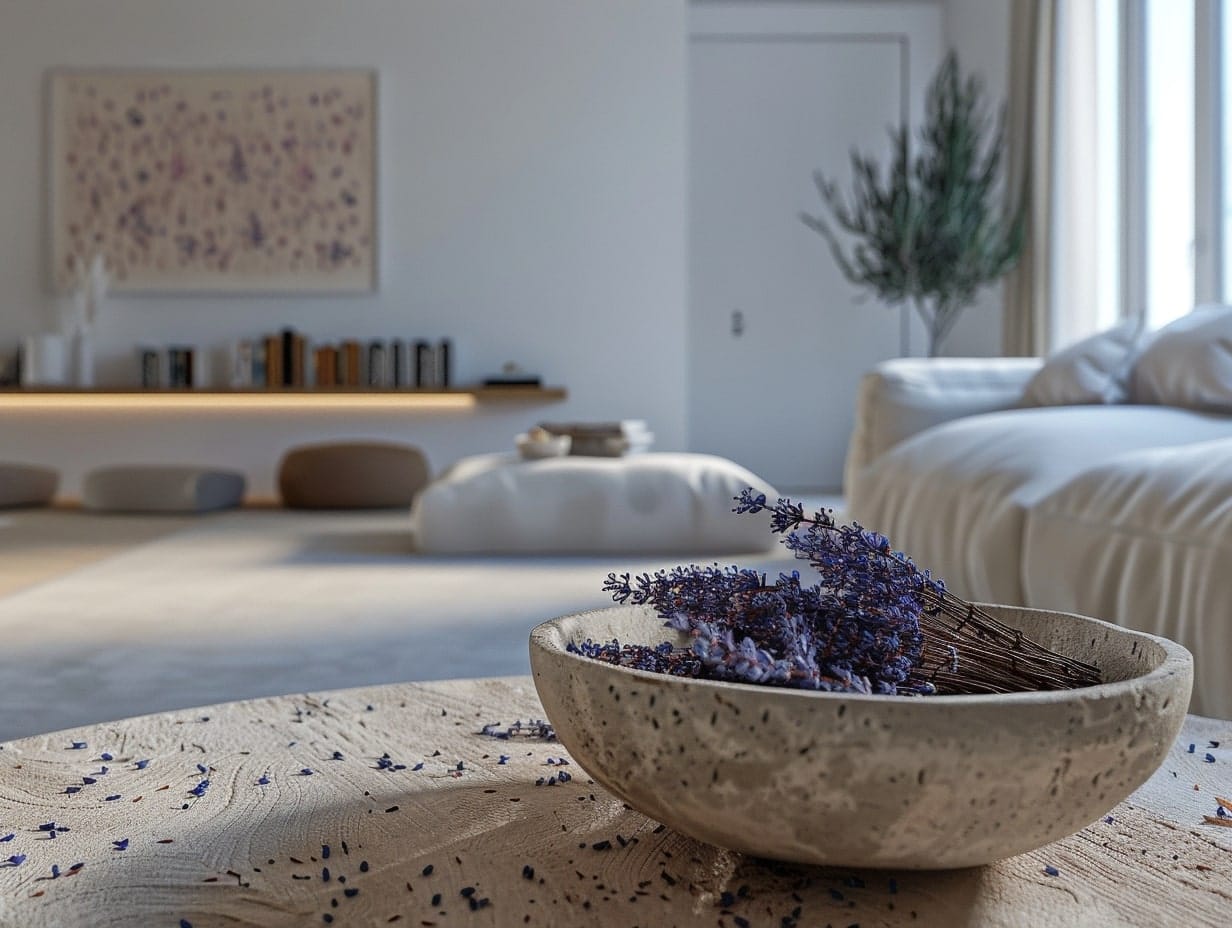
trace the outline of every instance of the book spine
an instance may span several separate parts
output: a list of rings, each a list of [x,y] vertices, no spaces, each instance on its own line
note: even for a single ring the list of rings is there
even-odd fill
[[[398,388],[407,386],[406,346],[402,339],[393,339],[390,344],[391,362],[391,386]]]
[[[235,344],[234,349],[231,382],[232,387],[238,389],[244,389],[252,386],[252,381],[254,361],[253,343],[249,340],[241,340]]]
[[[281,336],[282,375],[281,386],[294,386],[295,358],[295,335],[294,330],[287,328],[282,331]]]
[[[432,346],[426,341],[417,339],[414,343],[414,386],[419,389],[429,389],[435,386],[434,353]]]
[[[191,347],[177,346],[170,346],[167,350],[168,380],[169,386],[177,388],[192,388],[195,384],[194,358],[195,352]]]
[[[307,384],[308,373],[306,366],[306,356],[307,346],[305,337],[297,332],[292,334],[292,357],[290,385],[299,388],[304,388]]]
[[[283,385],[283,360],[282,339],[276,335],[270,335],[265,338],[266,354],[266,376],[265,383],[266,387],[277,388]]]
[[[369,343],[367,355],[367,367],[366,386],[379,388],[385,386],[386,350],[382,343],[375,341]]]
[[[323,368],[325,379],[325,385],[332,387],[337,386],[340,382],[338,376],[339,354],[337,348],[333,345],[327,345],[324,350]]]
[[[450,388],[452,380],[452,347],[450,339],[441,339],[437,351],[436,380],[439,388]]]
[[[313,381],[315,387],[321,387],[328,386],[325,369],[326,357],[326,348],[322,346],[314,349],[312,353],[312,359]]]
[[[265,387],[267,374],[266,346],[264,340],[257,340],[253,344],[251,375],[249,385],[253,387]]]
[[[357,340],[346,340],[342,346],[342,350],[345,355],[345,362],[343,366],[345,377],[340,379],[340,384],[349,387],[358,387],[361,382],[361,347]]]
[[[160,353],[156,349],[144,348],[139,351],[140,373],[140,380],[142,388],[155,389],[162,386]]]

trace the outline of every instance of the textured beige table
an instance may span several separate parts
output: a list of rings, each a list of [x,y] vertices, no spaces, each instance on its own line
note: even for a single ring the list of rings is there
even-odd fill
[[[1189,717],[1181,739],[1155,778],[1109,816],[1061,843],[984,868],[938,873],[825,870],[755,860],[691,841],[630,810],[592,784],[556,743],[522,735],[503,742],[479,733],[483,724],[538,718],[542,713],[529,678],[399,685],[257,700],[105,724],[0,744],[0,865],[0,896],[0,926],[206,925],[633,926],[1005,926],[1232,925],[1232,829],[1203,821],[1232,790],[1232,723]],[[562,770],[573,778],[551,783]]]

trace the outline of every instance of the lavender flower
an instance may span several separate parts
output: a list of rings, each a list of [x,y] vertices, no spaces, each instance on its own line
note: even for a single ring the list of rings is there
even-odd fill
[[[604,588],[618,604],[652,605],[668,626],[691,639],[681,648],[667,641],[657,646],[586,641],[567,645],[569,651],[612,664],[665,674],[836,692],[918,695],[940,692],[996,692],[1098,683],[1096,669],[1048,651],[947,591],[944,583],[892,548],[888,539],[857,524],[839,525],[827,509],[808,516],[801,505],[784,498],[771,506],[764,495],[746,489],[736,500],[735,513],[769,512],[772,531],[783,536],[783,544],[815,569],[820,581],[807,587],[796,570],[770,583],[765,575],[736,566],[680,567],[637,576],[609,573]]]
[[[655,647],[584,642],[574,649],[587,656],[640,669],[725,680],[837,692],[880,693],[914,692],[918,689],[903,685],[920,656],[919,605],[911,596],[911,581],[877,570],[868,539],[852,533],[789,535],[788,545],[811,551],[817,558],[823,582],[810,587],[802,586],[799,571],[780,575],[774,584],[757,572],[737,567],[682,567],[639,576],[609,574],[604,588],[619,603],[652,604],[670,627],[692,637],[689,649],[675,649],[668,643]],[[738,511],[759,512],[765,498],[749,498]],[[774,513],[782,527],[799,511],[788,503],[784,513]],[[873,539],[873,551],[880,550],[881,540]]]

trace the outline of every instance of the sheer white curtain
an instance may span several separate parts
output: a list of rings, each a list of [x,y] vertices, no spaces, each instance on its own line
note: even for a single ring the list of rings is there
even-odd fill
[[[1010,95],[1007,116],[1010,191],[1028,190],[1028,236],[1022,261],[1005,282],[1004,355],[1040,355],[1096,331],[1117,315],[1116,272],[1117,154],[1114,129],[1109,139],[1108,108],[1116,108],[1115,69],[1108,70],[1109,49],[1102,17],[1116,4],[1057,0],[1014,0],[1011,14]]]

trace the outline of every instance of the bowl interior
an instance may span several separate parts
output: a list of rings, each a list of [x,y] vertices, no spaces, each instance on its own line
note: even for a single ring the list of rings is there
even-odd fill
[[[1012,628],[1022,631],[1038,643],[1063,655],[1083,660],[1099,668],[1105,685],[1136,679],[1155,673],[1168,673],[1191,665],[1192,659],[1183,647],[1168,640],[1122,628],[1093,618],[1062,613],[989,604],[981,604],[989,613]],[[624,643],[656,645],[669,640],[678,645],[687,645],[688,637],[666,626],[650,607],[623,607],[567,616],[542,624],[532,635],[532,645],[565,651],[569,643],[577,644],[589,638],[600,643],[615,640]],[[577,655],[569,655],[580,660],[590,660]]]

